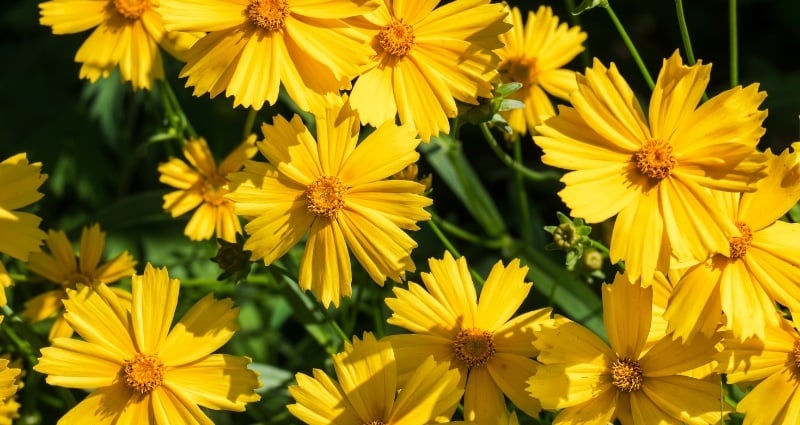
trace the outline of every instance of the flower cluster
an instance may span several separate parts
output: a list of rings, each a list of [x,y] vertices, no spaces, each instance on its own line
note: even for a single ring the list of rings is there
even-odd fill
[[[9,423],[27,409],[15,396],[22,388],[63,387],[45,411],[59,411],[58,423],[237,423],[237,415],[261,422],[353,425],[472,424],[582,424],[721,423],[732,417],[747,423],[796,423],[800,409],[800,224],[793,221],[800,191],[800,141],[783,150],[759,149],[767,113],[758,83],[711,92],[711,66],[676,51],[664,59],[648,96],[635,90],[614,62],[585,58],[583,72],[571,69],[589,36],[579,26],[560,21],[550,6],[527,11],[489,0],[101,0],[47,0],[39,4],[40,23],[60,35],[94,29],[75,54],[80,77],[93,83],[114,73],[140,95],[159,99],[165,115],[140,151],[157,157],[152,190],[107,210],[64,220],[41,208],[42,165],[20,152],[0,162],[0,307],[0,347],[22,357],[21,365],[0,357],[0,423]],[[213,145],[193,129],[168,80],[183,78],[195,97],[224,95],[247,110],[244,133]],[[498,209],[484,182],[507,174],[475,172],[461,147],[468,124],[474,124],[510,171],[515,199]],[[559,225],[534,230],[526,180],[542,182],[555,171],[527,168],[522,149],[536,149],[538,166],[559,169]],[[191,249],[178,254],[148,245],[121,220],[144,214],[166,241],[181,216],[194,211],[175,233]],[[554,241],[545,247],[567,251],[567,270],[555,267],[537,246],[550,233]],[[445,204],[457,198],[476,222],[460,221]],[[285,327],[273,354],[263,347],[267,331]],[[210,259],[224,271],[215,282],[202,280]],[[279,404],[283,417],[262,413],[268,403]],[[598,287],[575,285],[582,278],[589,282],[614,277]],[[463,257],[447,235],[466,241]],[[288,321],[296,320],[309,335],[303,339]],[[138,206],[156,199],[157,214]],[[505,148],[494,139],[495,129],[505,133]],[[611,8],[602,0],[581,6]],[[265,363],[280,360],[289,371]],[[313,359],[330,362],[306,368]],[[416,272],[428,255],[426,272]],[[260,134],[252,131],[261,116]]]

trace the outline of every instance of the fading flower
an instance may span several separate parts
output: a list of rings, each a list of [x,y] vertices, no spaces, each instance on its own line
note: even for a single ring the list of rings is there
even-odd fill
[[[188,141],[183,150],[186,161],[176,158],[172,158],[158,167],[161,182],[178,189],[165,195],[163,206],[173,217],[177,217],[197,208],[184,231],[185,235],[196,241],[209,239],[213,236],[228,242],[235,242],[237,234],[242,232],[240,221],[234,212],[233,203],[224,196],[228,194],[228,176],[232,173],[240,170],[246,160],[252,158],[257,150],[255,146],[256,135],[251,135],[222,161],[218,166],[205,140],[201,138]]]
[[[526,106],[522,109],[515,109],[501,113],[515,132],[522,135],[535,133],[535,127],[557,114],[548,94],[567,101],[570,93],[577,89],[576,72],[562,68],[584,50],[583,43],[587,36],[578,26],[569,27],[566,23],[560,23],[550,7],[540,6],[536,12],[529,11],[524,26],[520,10],[514,6],[506,20],[514,26],[506,33],[500,35],[500,39],[506,46],[496,51],[501,60],[498,67],[503,83],[516,82],[523,84],[519,90],[511,94],[508,98],[522,101]]]
[[[100,230],[99,223],[82,229],[79,256],[75,255],[72,245],[63,231],[50,230],[46,243],[50,252],[31,253],[28,269],[32,272],[58,285],[58,289],[45,292],[26,301],[22,317],[35,323],[59,313],[49,333],[50,340],[60,336],[68,337],[74,333],[61,314],[62,302],[67,296],[67,290],[75,288],[78,283],[92,287],[98,282],[110,284],[133,274],[136,263],[128,252],[124,251],[101,265],[101,261],[104,251],[106,234]],[[118,295],[124,299],[131,299],[126,291],[114,288]]]

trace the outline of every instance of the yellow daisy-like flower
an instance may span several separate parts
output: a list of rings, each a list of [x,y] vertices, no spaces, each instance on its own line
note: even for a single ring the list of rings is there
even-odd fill
[[[729,332],[723,340],[724,349],[719,355],[722,364],[726,365],[727,383],[758,383],[736,406],[737,411],[745,414],[744,425],[792,424],[797,423],[800,413],[800,331],[799,315],[792,313],[793,321],[781,318],[776,325],[768,324],[763,333],[763,337],[741,340]]]
[[[362,341],[354,338],[352,345],[346,343],[344,352],[333,355],[333,361],[338,383],[321,370],[314,368],[313,377],[300,373],[296,375],[297,385],[290,385],[288,390],[297,403],[286,406],[294,416],[309,425],[357,425],[370,424],[393,425],[423,425],[442,421],[441,417],[450,418],[463,392],[458,386],[459,375],[453,370],[449,370],[446,364],[436,363],[429,357],[418,364],[413,376],[403,383],[398,382],[396,360],[392,345],[384,340],[377,341],[371,333],[365,333]]]
[[[165,31],[161,16],[155,8],[159,0],[53,0],[40,3],[41,15],[40,24],[52,27],[53,34],[72,34],[96,28],[79,49],[75,57],[75,61],[82,64],[79,75],[93,82],[102,77],[107,77],[111,71],[118,67],[123,81],[130,81],[134,89],[150,89],[155,79],[164,79],[164,70],[159,45],[176,58],[182,59],[182,55],[198,40],[201,34],[197,33],[181,33]]]
[[[529,11],[524,26],[520,11],[517,7],[512,8],[511,13],[507,19],[513,26],[509,32],[500,35],[500,39],[506,46],[496,51],[501,60],[498,68],[503,82],[517,82],[522,84],[521,89],[511,94],[508,98],[522,101],[525,105],[524,109],[500,112],[517,134],[524,135],[528,132],[535,133],[534,127],[556,114],[548,94],[567,100],[570,92],[577,90],[576,72],[562,68],[584,50],[583,43],[587,36],[578,26],[570,27],[565,23],[560,23],[550,7],[540,6],[536,12]]]
[[[21,316],[33,322],[41,321],[61,311],[62,302],[67,296],[66,289],[74,289],[78,283],[91,286],[98,282],[109,284],[133,274],[136,263],[128,252],[124,251],[112,259],[100,265],[105,245],[105,233],[100,230],[99,223],[88,227],[84,227],[81,235],[79,257],[75,255],[72,245],[63,231],[50,230],[46,243],[50,253],[43,252],[31,254],[29,264],[29,270],[60,286],[58,289],[42,293],[27,301]],[[65,321],[63,315],[59,315],[54,322],[49,335],[50,340],[60,336],[69,337],[74,331]],[[129,299],[126,291],[115,288],[119,296]]]
[[[423,195],[424,185],[410,180],[386,179],[420,158],[415,149],[419,142],[413,129],[387,121],[358,144],[359,118],[341,98],[336,97],[325,113],[316,116],[317,141],[296,115],[290,122],[278,115],[272,125],[263,124],[262,130],[266,139],[256,145],[269,163],[247,161],[244,171],[230,175],[232,192],[227,196],[234,201],[237,215],[253,218],[245,227],[248,238],[243,248],[252,252],[252,260],[262,259],[267,266],[279,258],[308,234],[299,270],[299,285],[304,290],[312,290],[326,307],[332,302],[338,307],[340,298],[351,294],[351,267],[349,249],[375,282],[382,285],[387,277],[399,282],[406,272],[416,269],[409,253],[418,245],[404,230],[418,230],[417,222],[431,218],[425,209],[432,201]]]
[[[238,411],[244,411],[246,403],[258,401],[261,397],[253,391],[260,386],[256,373],[246,368],[251,359],[245,357],[212,353],[226,343],[238,329],[236,322],[238,310],[230,299],[216,300],[209,294],[192,306],[175,326],[171,328],[181,284],[178,279],[170,279],[165,268],[155,269],[148,263],[143,275],[134,275],[132,282],[132,305],[126,309],[116,295],[104,284],[97,284],[94,289],[84,285],[68,290],[68,298],[64,302],[66,320],[83,339],[56,338],[50,347],[42,348],[39,361],[34,370],[47,375],[46,381],[51,385],[95,390],[60,419],[59,425],[94,423],[105,424],[130,423],[155,424],[213,424],[200,407]]]
[[[184,147],[183,152],[187,162],[177,158],[172,158],[158,167],[161,182],[180,190],[165,194],[163,207],[174,217],[182,215],[193,209],[197,208],[185,229],[184,234],[194,241],[210,239],[215,234],[217,238],[230,242],[235,242],[237,234],[243,232],[238,218],[234,212],[233,203],[224,197],[228,192],[228,175],[241,169],[245,160],[252,158],[257,150],[255,146],[256,135],[251,135],[236,149],[228,155],[218,167],[204,138],[189,140]]]
[[[17,365],[12,363],[9,358],[0,358],[0,424],[11,424],[13,419],[18,417],[19,403],[15,400],[15,396],[18,390],[23,386],[20,378],[23,372]],[[0,322],[1,324],[5,316],[0,316]]]
[[[29,163],[25,152],[10,157],[0,162],[0,185],[3,189],[0,193],[0,232],[3,236],[0,240],[0,253],[4,253],[21,261],[27,261],[29,253],[39,252],[42,240],[46,238],[46,234],[38,227],[42,219],[33,214],[16,210],[27,206],[41,199],[43,194],[37,191],[47,178],[47,174],[41,174],[41,163]],[[0,307],[7,304],[5,289],[14,284],[7,272],[4,265],[0,262]]]
[[[15,394],[0,401],[0,425],[12,425],[14,421],[20,417],[19,410],[21,406],[17,399],[17,394]],[[17,392],[24,387],[24,383],[23,379],[26,373],[26,370],[21,368],[22,362],[20,358],[12,360],[10,355],[4,354],[2,358],[9,361],[7,368],[19,369],[19,372],[15,378],[14,384],[17,386]],[[2,316],[0,316],[0,322],[2,322]]]
[[[764,130],[760,125],[768,113],[757,109],[765,96],[754,84],[745,88],[737,87],[719,94],[697,107],[709,81],[710,65],[684,66],[677,50],[663,65],[650,101],[649,113],[646,118],[633,92],[613,65],[608,69],[597,60],[584,76],[578,73],[578,89],[569,96],[573,107],[559,107],[559,114],[535,129],[541,134],[533,139],[544,150],[543,163],[570,170],[561,180],[567,185],[559,194],[575,217],[581,217],[592,223],[601,222],[617,214],[610,245],[610,255],[613,262],[624,260],[630,280],[650,285],[655,269],[667,273],[672,253],[682,262],[704,260],[714,253],[730,254],[728,236],[736,231],[735,224],[721,214],[706,188],[730,191],[752,191],[754,182],[763,176],[763,157],[756,153],[755,147]]]
[[[457,116],[456,100],[472,104],[478,104],[478,97],[492,97],[491,81],[496,75],[497,55],[491,51],[502,47],[497,36],[509,29],[510,25],[503,22],[506,12],[502,4],[489,4],[489,0],[456,0],[436,9],[438,1],[413,2],[396,0],[380,0],[378,8],[352,24],[364,29],[374,50],[371,64],[358,78],[351,93],[351,103],[361,116],[361,121],[376,126],[394,118],[399,113],[400,123],[413,125],[425,142],[442,132],[450,132],[448,119]]]
[[[537,364],[533,359],[538,352],[532,344],[533,336],[543,322],[550,319],[550,309],[540,309],[512,317],[528,295],[532,285],[524,281],[529,268],[520,266],[518,259],[504,267],[500,261],[491,270],[482,289],[479,301],[465,258],[455,259],[447,252],[442,260],[429,259],[431,273],[421,273],[425,288],[415,283],[409,283],[409,289],[393,288],[396,298],[387,298],[386,303],[393,312],[387,322],[414,332],[408,335],[391,335],[388,339],[395,349],[401,374],[408,375],[426,357],[432,355],[437,362],[445,362],[459,371],[461,388],[465,388],[464,401],[464,419],[478,423],[495,423],[507,413],[504,394],[521,410],[531,416],[537,416],[540,410],[540,403],[525,392],[525,380],[536,372]]]
[[[317,0],[160,0],[160,10],[164,17],[166,27],[173,30],[205,31],[210,33],[193,46],[186,56],[187,63],[181,72],[181,77],[188,77],[187,86],[194,86],[194,95],[210,94],[212,98],[225,91],[226,96],[234,96],[234,106],[241,105],[260,109],[264,103],[275,104],[281,82],[289,95],[302,110],[309,110],[318,104],[315,94],[323,94],[349,88],[351,79],[357,75],[369,56],[369,48],[358,34],[339,19],[360,15],[376,6],[371,0],[332,0],[321,2]]]
[[[800,224],[778,220],[800,200],[800,165],[797,153],[787,149],[778,156],[767,151],[767,177],[758,182],[756,193],[742,193],[714,192],[722,213],[735,223],[738,230],[729,237],[730,257],[717,255],[707,262],[690,268],[678,282],[670,299],[665,315],[669,322],[669,330],[685,340],[699,332],[709,335],[715,331],[724,313],[726,326],[738,338],[763,337],[766,326],[779,326],[779,317],[776,312],[775,301],[800,312],[800,247],[797,243],[800,238]]]
[[[618,417],[623,424],[681,423],[703,425],[720,422],[722,414],[718,379],[697,379],[683,374],[708,364],[717,353],[715,346],[718,339],[695,338],[691,344],[683,345],[666,336],[645,352],[652,316],[653,288],[629,284],[626,278],[603,286],[603,312],[609,345],[581,325],[560,317],[545,325],[536,334],[534,344],[541,352],[537,358],[542,364],[528,381],[530,394],[541,401],[544,409],[562,409],[555,418],[553,424],[608,424]]]

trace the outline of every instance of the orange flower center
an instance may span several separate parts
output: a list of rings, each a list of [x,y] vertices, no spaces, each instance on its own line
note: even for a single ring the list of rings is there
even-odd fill
[[[734,237],[730,238],[730,254],[733,259],[744,257],[748,249],[752,243],[752,230],[746,223],[738,221],[735,224],[743,236]]]
[[[643,377],[643,372],[638,361],[627,358],[618,358],[611,364],[612,384],[621,391],[630,392],[637,391],[641,389]]]
[[[509,60],[505,66],[501,66],[499,70],[503,71],[505,70],[509,73],[512,80],[523,84],[531,84],[536,83],[538,77],[537,62],[537,58],[516,58],[518,59]]]
[[[61,283],[65,289],[75,289],[78,283],[88,285],[93,284],[94,278],[90,275],[75,271],[66,276]]]
[[[386,26],[378,33],[377,38],[378,43],[382,50],[395,57],[405,57],[415,43],[415,38],[412,26],[400,20],[396,20]]]
[[[113,3],[114,7],[121,15],[130,20],[135,20],[141,17],[145,10],[149,9],[151,5],[149,0],[114,0]]]
[[[321,176],[309,185],[305,192],[308,211],[313,214],[330,218],[334,218],[338,211],[344,207],[345,203],[344,199],[347,191],[346,187],[336,176]]]
[[[793,344],[792,355],[791,353],[792,359],[790,359],[794,362],[794,366],[799,370],[800,370],[800,339],[796,339]]]
[[[145,354],[137,353],[133,358],[124,362],[123,376],[127,385],[135,391],[141,394],[146,394],[160,386],[163,381],[165,366],[155,354]]]
[[[493,356],[496,352],[493,335],[492,333],[480,329],[472,328],[461,330],[458,334],[453,343],[453,347],[456,358],[461,360],[470,368],[484,366]]]
[[[200,189],[205,202],[214,206],[218,206],[229,201],[224,196],[229,193],[228,189],[225,187],[228,183],[227,179],[221,176],[213,176],[205,181],[205,182]]]
[[[387,425],[385,424],[387,423],[382,420],[372,420],[363,424],[366,425]]]
[[[267,31],[278,31],[284,28],[286,18],[289,14],[289,4],[288,0],[250,0],[246,13],[251,22],[258,27]]]
[[[661,180],[669,176],[673,168],[677,165],[677,161],[673,154],[673,150],[669,142],[658,139],[650,140],[637,152],[633,156],[633,161],[642,174],[654,180]]]

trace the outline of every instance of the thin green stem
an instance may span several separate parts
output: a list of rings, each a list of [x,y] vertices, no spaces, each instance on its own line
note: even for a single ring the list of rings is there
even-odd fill
[[[608,256],[610,253],[609,249],[604,245],[594,240],[590,240],[590,246],[596,249],[601,252],[605,255]]]
[[[520,230],[523,242],[527,245],[531,244],[533,234],[530,219],[530,211],[527,194],[525,187],[525,182],[521,172],[515,169],[514,172],[514,178],[519,206],[520,212]],[[515,163],[521,164],[522,160],[522,154],[521,141],[517,135],[512,143],[514,150]]]
[[[311,296],[316,305],[318,309],[324,316],[325,320],[338,336],[340,337],[341,341],[350,341],[350,337],[345,333],[336,321],[330,314],[327,308],[318,300],[316,296]]]
[[[253,131],[253,129],[258,111],[254,108],[250,107],[247,114],[243,131],[242,141],[243,140],[247,139]]]
[[[499,249],[507,247],[511,245],[512,241],[507,235],[497,238],[488,239],[467,231],[433,213],[431,220],[436,222],[440,229],[471,244],[481,246],[492,249]]]
[[[686,21],[683,7],[682,0],[675,0],[677,17],[685,52],[688,66],[693,66],[696,62],[694,55]]]
[[[631,54],[643,77],[651,90],[654,88],[654,82],[643,61],[629,36],[610,5],[611,4],[606,4],[604,7],[623,40],[623,41]]]
[[[479,126],[485,139],[500,160],[507,166],[517,172],[522,176],[533,181],[539,182],[546,181],[553,181],[558,180],[561,176],[557,171],[549,171],[539,172],[526,167],[520,163],[516,161],[500,147],[495,137],[492,135],[487,123],[483,122]]]
[[[459,252],[449,240],[447,237],[438,226],[433,219],[427,222],[436,236],[438,237],[448,251],[456,258],[462,257]],[[477,272],[470,268],[470,272],[474,280],[478,282],[481,287],[485,281]]]
[[[737,5],[737,0],[729,0],[729,30],[730,52],[730,81],[731,87],[737,86],[739,84],[738,79],[738,28]]]
[[[196,138],[199,136],[192,126],[184,112],[171,86],[168,82],[161,80],[157,80],[159,86],[159,91],[162,95],[162,99],[167,117],[172,127],[175,128],[182,139],[184,131],[189,138]]]

